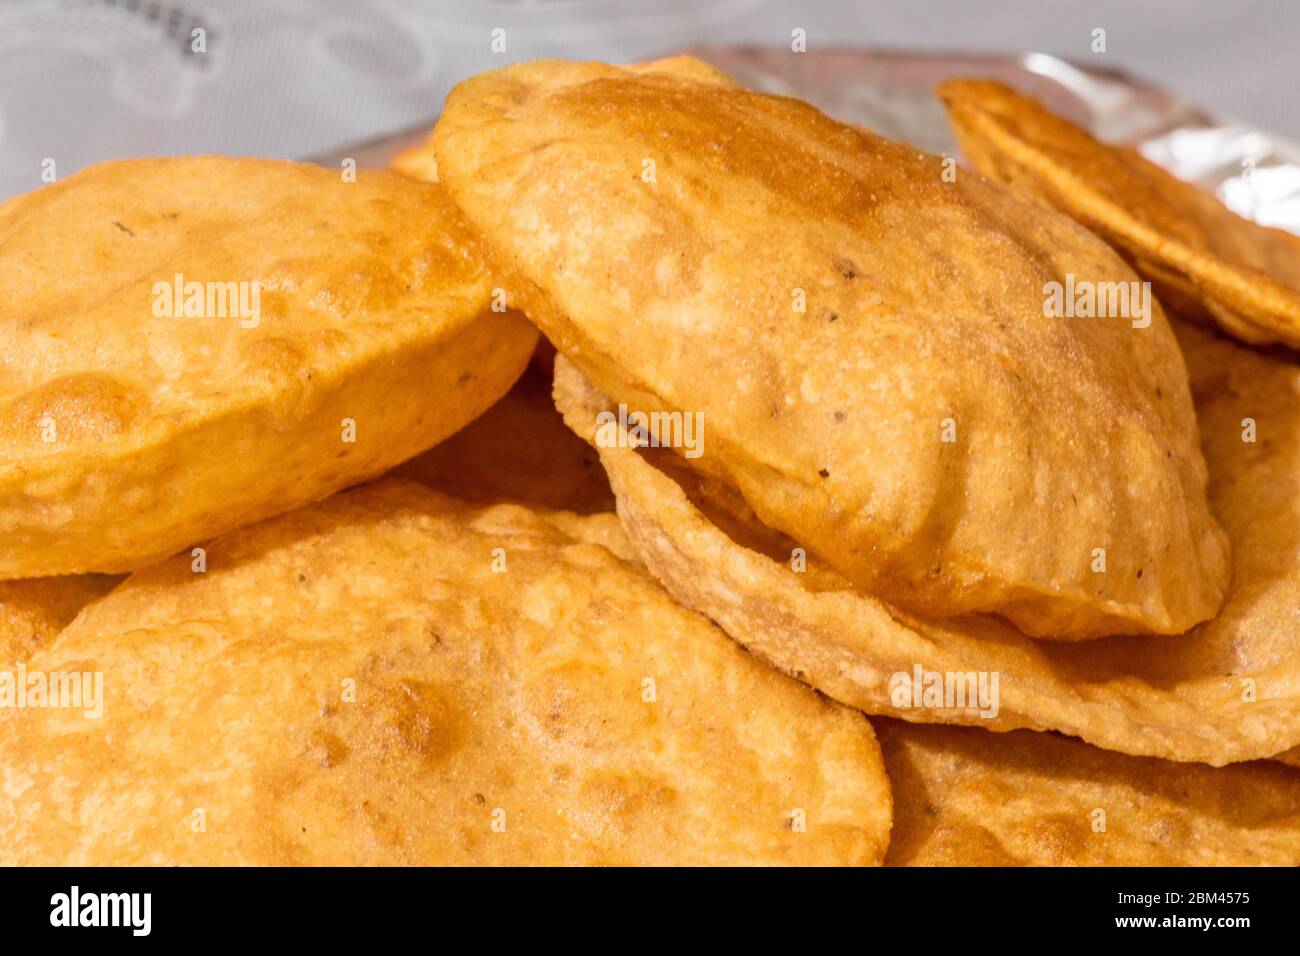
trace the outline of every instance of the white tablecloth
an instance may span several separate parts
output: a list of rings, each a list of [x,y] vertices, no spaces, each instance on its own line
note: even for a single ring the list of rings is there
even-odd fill
[[[702,43],[749,43],[788,47],[791,29],[805,29],[809,46],[851,45],[933,50],[1043,51],[1131,70],[1223,115],[1300,139],[1300,2],[1263,0],[1095,0],[1091,2],[920,0],[901,2],[718,0],[698,4],[672,0],[462,0],[458,2],[379,0],[0,0],[0,197],[40,186],[41,161],[53,158],[60,178],[91,162],[132,155],[213,152],[302,158],[433,118],[451,84],[472,73],[517,60],[551,56],[627,61]],[[194,28],[205,30],[207,53],[189,50]],[[1106,53],[1091,52],[1095,28],[1106,30]],[[492,51],[492,30],[505,29],[505,53]]]

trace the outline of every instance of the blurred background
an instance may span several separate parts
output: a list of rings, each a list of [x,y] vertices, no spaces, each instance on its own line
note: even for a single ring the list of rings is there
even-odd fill
[[[449,87],[467,75],[518,60],[552,56],[624,61],[664,54],[693,45],[757,45],[789,52],[793,29],[805,30],[809,52],[847,47],[917,51],[1047,52],[1088,65],[1130,72],[1215,114],[1300,140],[1300,3],[1293,0],[1093,0],[1086,2],[1031,0],[912,0],[893,2],[719,0],[694,4],[678,0],[136,0],[0,0],[0,197],[39,187],[43,158],[56,158],[59,179],[90,163],[123,156],[210,152],[305,158],[433,120]],[[1105,29],[1106,52],[1094,52],[1094,30]]]

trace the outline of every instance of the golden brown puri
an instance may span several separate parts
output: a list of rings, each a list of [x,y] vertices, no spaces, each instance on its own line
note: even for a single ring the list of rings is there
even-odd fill
[[[0,582],[0,669],[26,660],[35,649],[46,644],[68,625],[84,606],[107,592],[120,581],[120,577],[103,575],[77,575]]]
[[[389,168],[393,171],[409,177],[429,182],[439,182],[439,177],[437,163],[430,139],[399,152],[390,162]]]
[[[391,474],[415,480],[469,502],[484,504],[506,501],[585,514],[613,511],[614,498],[595,450],[566,427],[551,398],[550,352],[540,350],[511,391],[484,414],[448,440],[397,467]]]
[[[0,345],[6,358],[0,369],[0,578],[133,569],[236,526],[304,504],[384,471],[450,435],[504,394],[526,364],[537,333],[520,315],[489,312],[491,281],[461,217],[439,188],[387,173],[364,173],[345,183],[337,171],[279,161],[193,157],[109,162],[0,206]],[[159,284],[174,286],[177,278],[202,285],[204,317],[172,317]],[[218,284],[244,283],[244,312],[219,317]]]
[[[901,611],[862,593],[811,557],[809,571],[795,574],[789,540],[770,542],[753,535],[759,524],[710,515],[673,477],[627,447],[599,448],[625,528],[649,570],[683,603],[707,615],[758,656],[848,705],[916,722],[972,724],[988,730],[1055,729],[1112,751],[1217,765],[1267,757],[1300,745],[1300,439],[1300,367],[1288,359],[1267,356],[1183,323],[1177,331],[1188,361],[1210,473],[1210,504],[1230,535],[1236,559],[1229,598],[1218,617],[1180,636],[1115,637],[1071,645],[1035,642],[990,616],[934,621]],[[988,707],[897,707],[890,694],[895,674],[914,675],[916,666],[930,673],[998,676],[997,716],[980,716]],[[556,374],[556,401],[572,428],[590,436],[593,416],[608,403],[571,364],[560,360]]]
[[[866,592],[930,617],[995,611],[1034,636],[1068,641],[1113,632],[1178,632],[1218,610],[1228,578],[1226,540],[1205,507],[1204,472],[1182,359],[1160,307],[1152,302],[1148,328],[1125,318],[1054,318],[1043,315],[1046,282],[1138,282],[1110,248],[1070,221],[971,172],[944,182],[942,159],[835,122],[799,101],[748,92],[695,61],[677,59],[627,68],[550,61],[514,66],[470,79],[453,90],[434,137],[441,180],[478,230],[508,293],[604,394],[636,411],[703,413],[705,453],[690,464],[737,489],[765,524],[794,538]],[[1093,573],[1097,549],[1105,549],[1109,574]]]
[[[890,798],[877,744],[866,719],[760,664],[705,619],[677,605],[639,568],[614,556],[601,543],[619,535],[615,516],[553,516],[508,504],[477,510],[411,482],[386,479],[212,541],[207,573],[194,575],[184,555],[139,572],[83,614],[28,667],[103,672],[104,708],[98,720],[70,710],[20,710],[0,723],[0,845],[0,862],[53,864],[862,864],[882,861],[891,820]]]
[[[915,725],[892,720],[874,720],[895,796],[895,820],[887,861],[889,865],[969,866],[1043,865],[1130,866],[1191,866],[1300,865],[1300,771],[1268,763],[1252,763],[1219,769],[1109,753],[1057,735],[1019,731],[995,735],[978,729]]]
[[[1300,344],[1300,238],[1284,230],[1260,226],[1233,213],[1210,193],[1177,178],[1132,150],[1106,145],[1032,99],[992,80],[959,79],[945,82],[938,88],[963,151],[983,173],[1043,199],[1113,242],[1155,285],[1168,304],[1209,314],[1226,330],[1247,342]]]

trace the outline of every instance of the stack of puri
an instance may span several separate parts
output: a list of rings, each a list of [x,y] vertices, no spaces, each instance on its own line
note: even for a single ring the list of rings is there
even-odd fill
[[[98,166],[0,207],[0,343],[0,568],[6,659],[0,667],[0,863],[52,865],[639,864],[880,864],[888,846],[892,803],[878,743],[866,717],[759,663],[702,616],[676,604],[641,566],[609,508],[613,498],[594,454],[567,430],[552,406],[546,355],[533,362],[537,331],[517,310],[502,307],[474,237],[440,186],[387,172],[357,174],[280,162],[209,157],[131,161]],[[200,300],[211,282],[258,290],[260,308],[216,315]],[[173,286],[188,303],[190,282],[201,290],[193,309],[154,308]]]
[[[989,178],[832,120],[799,101],[749,92],[702,62],[681,58],[625,68],[545,61],[484,74],[457,87],[432,138],[381,174],[212,157],[108,163],[0,206],[0,651],[10,674],[103,675],[96,705],[0,707],[0,862],[31,864],[1240,864],[1300,862],[1300,772],[1276,758],[1300,744],[1300,498],[1296,363],[1290,353],[1247,346],[1286,321],[1119,238],[989,158]],[[1134,281],[1150,265],[1162,282],[1143,320],[1045,316],[1045,283]],[[156,313],[158,287],[185,281],[258,284],[260,318]],[[702,424],[691,440],[648,447],[627,411]],[[931,676],[971,675],[972,698],[955,703],[929,694]],[[1161,308],[1172,285],[1188,323]]]
[[[760,659],[846,704],[878,717],[896,798],[891,858],[898,862],[1294,863],[1300,860],[1300,779],[1274,758],[1300,743],[1300,511],[1294,478],[1300,447],[1295,361],[1168,316],[1155,298],[1144,316],[1082,318],[1046,315],[1044,293],[1053,283],[1138,283],[1131,254],[1025,193],[913,149],[834,121],[796,100],[753,93],[696,61],[672,60],[628,68],[562,63],[525,64],[475,78],[455,89],[432,140],[439,176],[481,237],[494,273],[559,351],[554,394],[568,424],[597,449],[616,495],[619,517],[641,560],[680,602],[708,616]],[[995,706],[924,694],[930,675],[999,681]],[[702,444],[667,448],[643,427],[658,412],[660,422],[703,420]],[[1273,260],[1296,241],[1234,219],[1234,235],[1259,238]],[[636,411],[641,425],[610,437]]]

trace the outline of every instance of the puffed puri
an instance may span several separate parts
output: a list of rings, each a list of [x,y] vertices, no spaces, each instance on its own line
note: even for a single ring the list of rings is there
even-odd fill
[[[378,475],[454,433],[503,395],[525,367],[536,340],[536,330],[499,296],[463,219],[439,187],[384,172],[354,173],[280,161],[207,156],[104,163],[0,206],[0,346],[0,578],[133,570],[233,528],[303,505]]]

